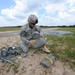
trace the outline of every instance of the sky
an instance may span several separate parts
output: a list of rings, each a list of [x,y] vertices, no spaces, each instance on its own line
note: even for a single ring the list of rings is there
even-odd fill
[[[38,25],[49,26],[60,26],[64,25],[68,26],[71,25],[75,25],[75,0],[0,0],[0,27],[9,26],[21,26],[27,23],[27,18],[28,20],[29,15],[34,14],[38,17]]]

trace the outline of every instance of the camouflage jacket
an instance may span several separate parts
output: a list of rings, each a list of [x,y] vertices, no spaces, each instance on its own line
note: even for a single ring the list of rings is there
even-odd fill
[[[32,29],[30,28],[28,24],[25,24],[21,29],[20,36],[22,41],[27,42],[25,43],[29,43],[30,40],[32,36],[33,32],[37,31],[38,32],[39,32],[40,34],[41,30],[40,26],[34,25],[36,26]]]

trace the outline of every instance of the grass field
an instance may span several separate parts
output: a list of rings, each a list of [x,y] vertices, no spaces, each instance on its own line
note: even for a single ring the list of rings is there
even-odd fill
[[[6,28],[0,27],[0,32],[7,31],[11,31],[20,30],[20,27],[4,27]]]
[[[51,52],[55,55],[62,61],[69,64],[72,68],[75,68],[75,28],[59,28],[59,30],[63,30],[66,31],[64,30],[73,32],[73,34],[69,35],[58,36],[52,35],[48,35],[44,36],[47,37],[47,45]]]

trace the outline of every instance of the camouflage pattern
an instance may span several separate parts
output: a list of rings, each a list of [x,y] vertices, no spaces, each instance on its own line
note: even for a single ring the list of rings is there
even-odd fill
[[[34,15],[30,15],[28,18],[28,22],[30,23],[34,23],[34,24],[38,23],[38,18]]]
[[[44,46],[46,42],[46,40],[42,37],[40,37],[34,44],[34,48],[40,48]]]
[[[3,47],[0,52],[0,61],[1,61],[5,63],[10,62],[12,65],[13,63],[13,62],[12,58],[17,55],[20,55],[22,51],[23,50],[19,47],[18,46],[14,47]]]
[[[53,65],[56,60],[58,60],[58,58],[53,55],[55,54],[50,53],[50,54],[42,59],[41,63],[43,66],[48,68]]]
[[[35,27],[31,29],[29,26],[29,24],[27,24],[23,26],[21,30],[20,35],[22,42],[21,47],[24,52],[27,52],[28,51],[30,46],[29,45],[29,41],[34,40],[41,38],[40,35],[41,30],[39,26],[35,25]],[[44,42],[43,40],[42,43]],[[40,43],[39,41],[39,43],[38,46]],[[34,45],[34,47],[35,47],[35,46]]]

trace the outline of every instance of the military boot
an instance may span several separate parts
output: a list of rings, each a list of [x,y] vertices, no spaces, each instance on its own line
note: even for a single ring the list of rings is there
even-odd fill
[[[47,52],[45,53],[50,53],[50,51],[45,45],[42,49],[42,51]]]

